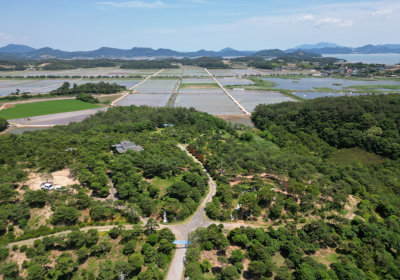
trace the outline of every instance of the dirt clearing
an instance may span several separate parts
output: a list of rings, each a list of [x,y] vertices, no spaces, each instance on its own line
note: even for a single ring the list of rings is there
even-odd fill
[[[80,184],[78,180],[74,178],[70,171],[67,169],[63,169],[65,170],[58,171],[51,173],[53,177],[54,178],[49,181],[53,183],[53,185],[57,185],[66,186],[76,184]],[[32,190],[38,190],[40,189],[40,185],[45,182],[42,178],[41,179],[40,173],[31,173],[28,178],[29,180],[24,184],[27,185]]]

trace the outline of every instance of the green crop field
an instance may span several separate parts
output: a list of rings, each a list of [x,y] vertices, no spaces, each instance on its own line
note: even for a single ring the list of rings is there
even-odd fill
[[[54,101],[48,101],[32,103],[23,104],[15,105],[15,107],[6,109],[0,111],[0,117],[7,119],[7,120],[12,119],[23,118],[44,115],[82,110],[99,108],[99,106],[81,101],[77,100],[56,100]]]

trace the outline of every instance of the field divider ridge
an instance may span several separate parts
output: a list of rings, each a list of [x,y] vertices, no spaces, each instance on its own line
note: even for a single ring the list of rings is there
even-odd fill
[[[213,79],[218,85],[228,96],[239,108],[241,110],[246,114],[244,115],[251,115],[237,100],[225,89],[217,80],[206,68],[204,68],[205,70]]]
[[[165,69],[161,69],[161,70],[157,72],[152,75],[147,77],[139,83],[128,89],[128,90],[132,90],[143,83],[150,79],[150,78],[155,76],[163,71]],[[124,95],[119,98],[115,100],[111,103],[111,106],[117,106],[116,103],[120,101],[131,93],[127,92],[125,92]]]

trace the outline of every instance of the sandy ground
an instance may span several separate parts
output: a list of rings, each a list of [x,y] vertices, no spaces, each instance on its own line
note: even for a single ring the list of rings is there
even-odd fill
[[[354,211],[356,210],[358,202],[356,198],[352,195],[349,195],[348,200],[350,204],[351,205],[347,204],[345,205],[345,209],[349,211],[345,216],[345,218],[347,218],[351,220],[355,217]]]
[[[68,169],[63,169],[65,170],[57,171],[52,173],[53,179],[50,181],[54,184],[52,185],[57,185],[66,186],[76,184],[80,184],[78,180],[73,178],[73,177]],[[24,184],[27,185],[32,190],[38,190],[40,189],[40,185],[45,182],[40,178],[40,173],[31,173],[28,178],[29,180]]]

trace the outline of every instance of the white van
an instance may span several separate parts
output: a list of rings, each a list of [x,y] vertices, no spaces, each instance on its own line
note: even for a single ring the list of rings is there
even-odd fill
[[[46,183],[41,185],[41,189],[53,190],[54,188],[52,184],[50,183]]]

